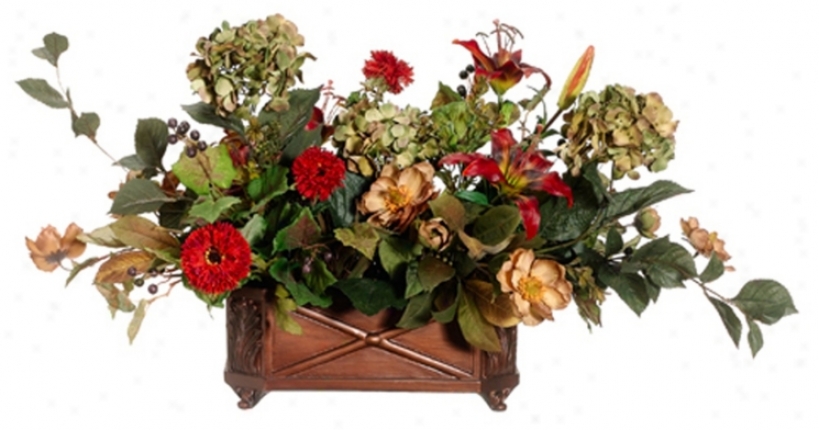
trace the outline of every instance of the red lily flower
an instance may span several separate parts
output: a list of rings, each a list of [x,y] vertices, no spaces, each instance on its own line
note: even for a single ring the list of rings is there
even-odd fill
[[[533,196],[524,194],[524,192],[543,191],[549,194],[566,198],[570,208],[573,204],[573,196],[571,188],[563,181],[557,172],[550,172],[553,163],[545,158],[533,145],[523,152],[509,130],[504,128],[492,132],[491,139],[492,143],[490,156],[472,153],[458,153],[447,155],[440,160],[441,165],[467,163],[462,173],[466,177],[481,177],[498,188],[500,192],[514,200],[518,207],[527,235],[527,239],[533,238],[539,229],[540,217],[537,199]]]
[[[507,50],[501,40],[501,24],[495,19],[498,51],[490,56],[484,53],[474,39],[466,41],[454,40],[453,43],[463,46],[472,54],[476,76],[483,76],[487,78],[490,86],[497,95],[503,95],[506,91],[514,86],[524,77],[528,77],[535,73],[541,73],[547,81],[547,86],[551,87],[551,80],[547,74],[540,69],[522,62],[522,50],[513,51]]]

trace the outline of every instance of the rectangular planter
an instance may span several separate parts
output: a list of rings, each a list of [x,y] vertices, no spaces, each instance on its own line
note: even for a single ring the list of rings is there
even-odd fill
[[[279,329],[275,322],[275,307],[271,302],[273,290],[247,286],[231,293],[226,302],[228,356],[225,371],[225,380],[241,398],[237,406],[244,409],[253,408],[267,392],[283,390],[346,390],[369,391],[467,392],[480,394],[494,411],[506,410],[505,400],[519,380],[516,364],[516,328],[498,329],[502,352],[489,353],[473,348],[464,340],[455,323],[445,325],[433,321],[421,328],[408,330],[394,327],[401,313],[390,308],[370,317],[349,306],[337,305],[327,309],[303,307],[293,312],[293,317],[303,328],[303,335],[293,335]]]

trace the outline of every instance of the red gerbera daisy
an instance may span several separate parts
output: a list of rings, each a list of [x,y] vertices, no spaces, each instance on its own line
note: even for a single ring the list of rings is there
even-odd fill
[[[292,170],[297,191],[306,199],[312,199],[317,198],[322,201],[327,200],[334,190],[341,186],[346,172],[346,168],[344,162],[333,154],[318,147],[311,147],[303,151],[293,162]]]
[[[413,68],[408,65],[405,61],[397,59],[390,51],[371,51],[371,59],[366,61],[363,70],[365,77],[369,79],[377,77],[383,78],[392,93],[399,94],[403,88],[413,82]]]
[[[211,295],[217,295],[235,289],[239,283],[249,274],[251,262],[251,251],[248,243],[238,230],[226,222],[221,222],[204,226],[193,231],[186,239],[181,247],[181,266],[190,286],[204,293]]]

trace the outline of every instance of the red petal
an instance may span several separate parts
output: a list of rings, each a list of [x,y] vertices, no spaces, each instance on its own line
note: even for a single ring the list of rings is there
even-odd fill
[[[468,153],[454,153],[445,156],[439,161],[439,165],[470,163],[478,159],[486,158],[480,154]]]
[[[501,165],[502,160],[509,160],[511,148],[517,144],[517,142],[509,129],[504,128],[502,129],[496,130],[491,133],[491,153],[493,158]]]
[[[479,158],[471,162],[464,170],[463,175],[467,177],[479,176],[485,179],[491,183],[497,183],[505,181],[503,174],[498,165],[495,161],[487,158]]]
[[[552,195],[564,197],[568,200],[568,207],[573,207],[573,196],[572,189],[562,180],[557,172],[551,172],[545,177],[540,185],[540,189]]]
[[[319,108],[313,107],[311,118],[305,126],[305,131],[311,131],[315,129],[324,122],[323,113]]]
[[[491,72],[495,70],[496,66],[492,59],[482,52],[478,44],[475,40],[463,41],[458,40],[454,40],[453,43],[458,44],[464,47],[469,50],[472,55],[475,62],[475,66],[481,65],[483,69]]]
[[[521,218],[525,228],[528,241],[537,235],[541,218],[538,205],[538,201],[535,197],[529,196],[521,196],[516,199],[516,203],[519,209]]]

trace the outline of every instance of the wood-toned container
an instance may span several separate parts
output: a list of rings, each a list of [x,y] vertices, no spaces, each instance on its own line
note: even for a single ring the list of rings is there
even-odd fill
[[[519,380],[516,364],[516,328],[498,329],[502,352],[489,353],[473,348],[464,340],[455,324],[444,325],[433,321],[421,328],[408,330],[394,327],[401,313],[390,309],[369,317],[348,305],[336,305],[327,309],[305,307],[294,310],[293,317],[303,328],[303,335],[293,335],[276,328],[272,289],[246,286],[231,293],[226,302],[228,356],[225,371],[225,380],[240,397],[239,408],[253,408],[267,392],[283,390],[333,390],[467,392],[480,394],[494,411],[506,410],[505,400]]]

